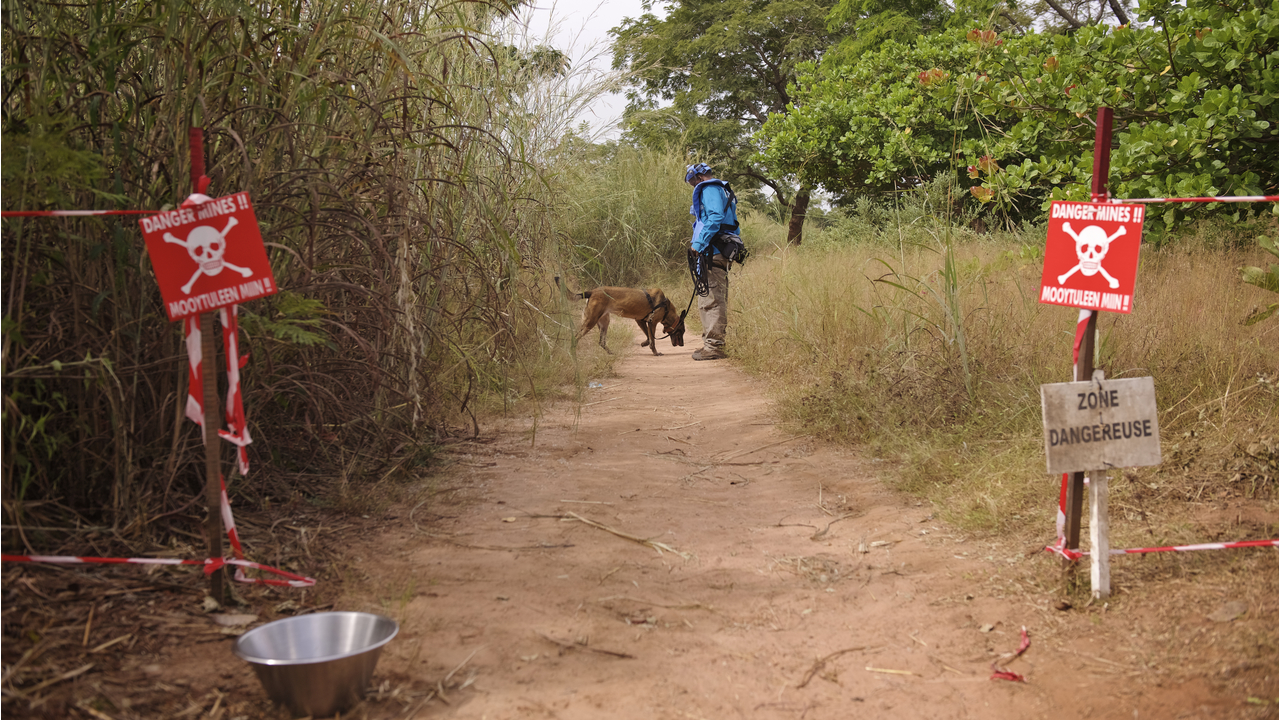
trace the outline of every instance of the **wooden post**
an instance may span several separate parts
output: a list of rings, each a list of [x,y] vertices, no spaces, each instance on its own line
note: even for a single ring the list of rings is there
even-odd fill
[[[1108,181],[1113,119],[1112,108],[1100,107],[1097,112],[1091,197],[1091,202],[1106,202],[1108,198]],[[1071,473],[1068,482],[1065,509],[1066,518],[1064,531],[1065,549],[1078,551],[1084,491],[1084,472]],[[1078,351],[1073,381],[1087,381],[1093,378],[1097,311],[1090,311],[1089,316]]]
[[[1109,563],[1110,555],[1108,509],[1108,478],[1105,470],[1089,471],[1089,491],[1091,503],[1090,530],[1090,572],[1092,597],[1096,599],[1107,599],[1110,594],[1110,584]]]
[[[220,408],[217,391],[217,357],[214,316],[215,312],[200,313],[203,422],[206,478],[205,492],[208,515],[205,525],[209,558],[223,558],[222,544],[220,442],[218,431],[220,424]],[[201,128],[190,128],[191,175],[193,192],[202,192],[201,181],[205,170],[203,146],[203,133]],[[210,596],[221,605],[225,600],[224,584],[225,573],[222,568],[210,574]]]

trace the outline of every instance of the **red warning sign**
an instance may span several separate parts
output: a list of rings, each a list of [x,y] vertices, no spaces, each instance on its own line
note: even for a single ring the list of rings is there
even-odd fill
[[[1102,310],[1123,313],[1131,313],[1145,207],[1140,205],[1054,201],[1051,207],[1039,302],[1091,310]]]
[[[256,219],[246,191],[142,219],[140,223],[168,316],[172,320],[274,294],[277,289]]]

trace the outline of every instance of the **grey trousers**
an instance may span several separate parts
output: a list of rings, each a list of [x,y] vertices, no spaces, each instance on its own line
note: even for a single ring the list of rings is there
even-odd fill
[[[698,308],[703,328],[704,347],[723,352],[725,344],[725,336],[728,322],[729,280],[725,261],[717,254],[708,269],[708,279],[710,290],[707,296],[698,298]]]

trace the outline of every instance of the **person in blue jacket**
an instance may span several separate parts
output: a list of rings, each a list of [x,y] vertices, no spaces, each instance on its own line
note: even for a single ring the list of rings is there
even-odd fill
[[[695,218],[691,247],[691,252],[711,256],[706,268],[708,292],[699,298],[698,307],[703,327],[703,347],[691,354],[694,360],[713,360],[725,358],[725,337],[728,321],[729,284],[728,277],[729,259],[722,254],[725,235],[737,238],[736,197],[727,183],[715,178],[710,167],[702,162],[686,168],[685,182],[693,187],[691,213]]]

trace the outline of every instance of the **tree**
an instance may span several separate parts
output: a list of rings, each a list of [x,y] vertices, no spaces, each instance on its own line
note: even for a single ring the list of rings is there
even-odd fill
[[[972,72],[977,48],[959,31],[924,37],[911,46],[892,41],[853,64],[806,65],[794,91],[794,103],[786,112],[772,116],[755,138],[762,147],[761,162],[775,171],[798,175],[802,182],[822,187],[840,197],[893,190],[927,180],[952,169],[958,141],[976,141],[982,137],[982,125],[970,114],[963,112],[955,78]]]
[[[790,101],[789,88],[801,63],[818,59],[838,35],[826,23],[835,0],[674,0],[663,20],[648,12],[639,19],[629,19],[614,30],[614,68],[631,72],[634,78],[624,119],[630,140],[647,147],[683,146],[717,166],[718,175],[727,180],[741,179],[769,187],[790,211],[789,241],[798,244],[812,188],[802,183],[796,190],[782,177],[771,174],[752,160],[754,153],[748,138],[774,113],[782,113]]]
[[[1091,26],[1069,35],[1036,35],[1008,41],[1005,52],[988,56],[975,75],[961,79],[962,90],[973,94],[976,112],[998,118],[1005,129],[991,146],[991,156],[1010,161],[1003,171],[988,175],[982,185],[993,201],[1009,203],[1019,196],[1049,199],[1087,199],[1094,131],[1091,121],[1098,106],[1112,107],[1117,145],[1111,156],[1110,188],[1114,197],[1176,197],[1275,193],[1277,185],[1278,99],[1280,76],[1277,31],[1280,21],[1275,0],[1188,0],[1184,6],[1161,0],[1150,0],[1140,6],[1141,27]],[[1153,208],[1148,217],[1161,217],[1168,228],[1191,216],[1249,212],[1249,207],[1214,205],[1193,208],[1170,204]]]
[[[954,12],[949,5],[932,0],[839,0],[829,15],[829,27],[845,27],[846,31],[839,44],[829,55],[848,61],[854,61],[891,40],[910,45],[916,37],[934,33],[946,27]]]
[[[1088,199],[1096,108],[1112,107],[1117,148],[1112,151],[1110,186],[1115,197],[1174,197],[1273,193],[1277,185],[1277,65],[1277,5],[1275,0],[1188,0],[1185,7],[1152,0],[1141,7],[1143,27],[1089,26],[1067,34],[1032,33],[1004,38],[989,30],[954,31],[923,39],[909,47],[892,42],[850,64],[826,63],[804,67],[787,114],[771,119],[757,136],[764,164],[775,172],[794,172],[837,193],[874,192],[911,175],[923,179],[969,165],[973,197],[1011,216],[1038,216],[1052,199]],[[1191,215],[1249,212],[1240,206],[1168,206],[1151,210],[1170,227]]]

